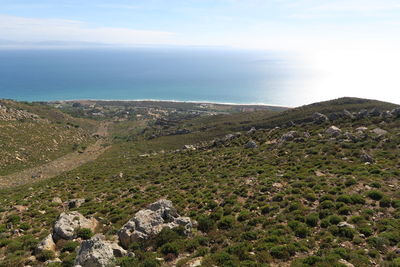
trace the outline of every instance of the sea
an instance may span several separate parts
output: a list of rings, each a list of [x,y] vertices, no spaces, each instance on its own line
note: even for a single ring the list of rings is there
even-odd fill
[[[296,87],[301,81],[301,64],[292,56],[275,52],[219,48],[142,48],[108,49],[16,49],[0,50],[0,98],[28,101],[42,101],[92,99],[115,100],[164,100],[209,102],[247,104],[268,104],[290,106],[298,103],[300,94],[296,94]]]

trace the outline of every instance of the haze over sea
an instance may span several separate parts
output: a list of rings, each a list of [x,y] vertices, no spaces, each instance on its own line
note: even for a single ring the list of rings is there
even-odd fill
[[[146,99],[188,101],[202,101],[232,103],[261,103],[281,105],[293,105],[303,103],[302,94],[294,88],[301,83],[301,71],[295,61],[286,55],[269,52],[226,49],[192,48],[179,49],[173,48],[133,48],[129,49],[74,49],[62,50],[58,49],[48,50],[35,49],[29,50],[0,50],[0,98],[6,98],[29,101],[87,99],[128,100]]]

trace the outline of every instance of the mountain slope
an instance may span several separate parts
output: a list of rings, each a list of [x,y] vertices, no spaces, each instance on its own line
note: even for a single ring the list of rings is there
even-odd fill
[[[397,266],[399,262],[398,248],[400,240],[399,150],[400,138],[400,110],[388,113],[371,112],[364,116],[357,117],[359,110],[365,108],[392,109],[396,105],[368,101],[343,105],[336,102],[318,104],[288,112],[287,119],[284,114],[275,117],[273,122],[280,123],[286,127],[273,128],[274,124],[265,124],[266,129],[246,132],[189,149],[177,151],[173,149],[160,152],[154,142],[158,139],[160,147],[165,137],[142,141],[144,146],[150,141],[158,153],[140,155],[130,146],[130,142],[115,145],[96,160],[51,180],[0,191],[1,223],[0,243],[3,266],[43,265],[45,261],[54,257],[54,253],[34,254],[37,243],[51,233],[54,223],[61,212],[72,210],[98,219],[101,225],[96,231],[105,234],[111,241],[120,228],[139,210],[158,199],[165,198],[171,200],[182,216],[188,216],[199,223],[189,236],[184,236],[179,228],[175,231],[165,231],[146,242],[138,240],[126,248],[137,256],[117,258],[120,266],[189,266],[189,262],[200,261],[202,266],[352,266]],[[70,247],[79,246],[80,238],[73,241],[58,240],[56,251],[62,262],[53,266],[72,266],[77,251]],[[318,123],[301,120],[315,112],[342,111],[343,107],[356,113],[353,118],[340,116],[335,119]],[[85,202],[80,206],[71,206],[61,203],[83,198]],[[300,122],[288,125],[294,118]]]
[[[65,154],[86,146],[93,141],[90,133],[95,129],[95,124],[87,120],[73,118],[63,113],[44,105],[23,103],[6,100],[0,100],[0,175],[9,174],[27,168],[39,165],[48,162]]]

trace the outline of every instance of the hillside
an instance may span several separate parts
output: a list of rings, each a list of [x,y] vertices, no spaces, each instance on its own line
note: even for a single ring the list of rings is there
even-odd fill
[[[72,117],[45,105],[28,103],[22,103],[6,100],[0,100],[0,176],[43,164],[75,150],[83,148],[92,142],[91,132],[95,130],[96,124],[87,120],[79,119]]]
[[[121,266],[359,266],[399,266],[400,262],[400,190],[399,178],[400,110],[397,105],[370,100],[346,98],[314,104],[277,113],[266,111],[210,116],[180,120],[166,128],[160,127],[154,121],[141,125],[141,130],[135,131],[132,121],[114,122],[114,145],[95,160],[51,179],[0,191],[0,266],[43,266],[74,266],[75,258],[78,263],[100,260]],[[180,134],[168,135],[172,130],[185,129],[190,131]],[[158,132],[157,136],[148,139],[147,131]],[[91,238],[93,233],[100,233],[104,235]],[[62,226],[72,230],[62,233]],[[160,231],[163,225],[172,228]]]

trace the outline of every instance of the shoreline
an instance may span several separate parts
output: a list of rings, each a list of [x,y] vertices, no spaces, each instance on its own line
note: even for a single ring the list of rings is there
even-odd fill
[[[26,101],[29,102],[46,102],[50,103],[61,102],[68,102],[91,101],[93,102],[98,101],[111,102],[115,101],[116,102],[159,102],[180,103],[203,104],[210,104],[221,105],[242,106],[264,106],[268,107],[289,108],[293,108],[293,106],[289,106],[273,104],[261,103],[238,103],[226,102],[206,101],[202,101],[190,100],[186,101],[182,100],[169,100],[147,99],[65,99],[63,100],[40,101]]]

